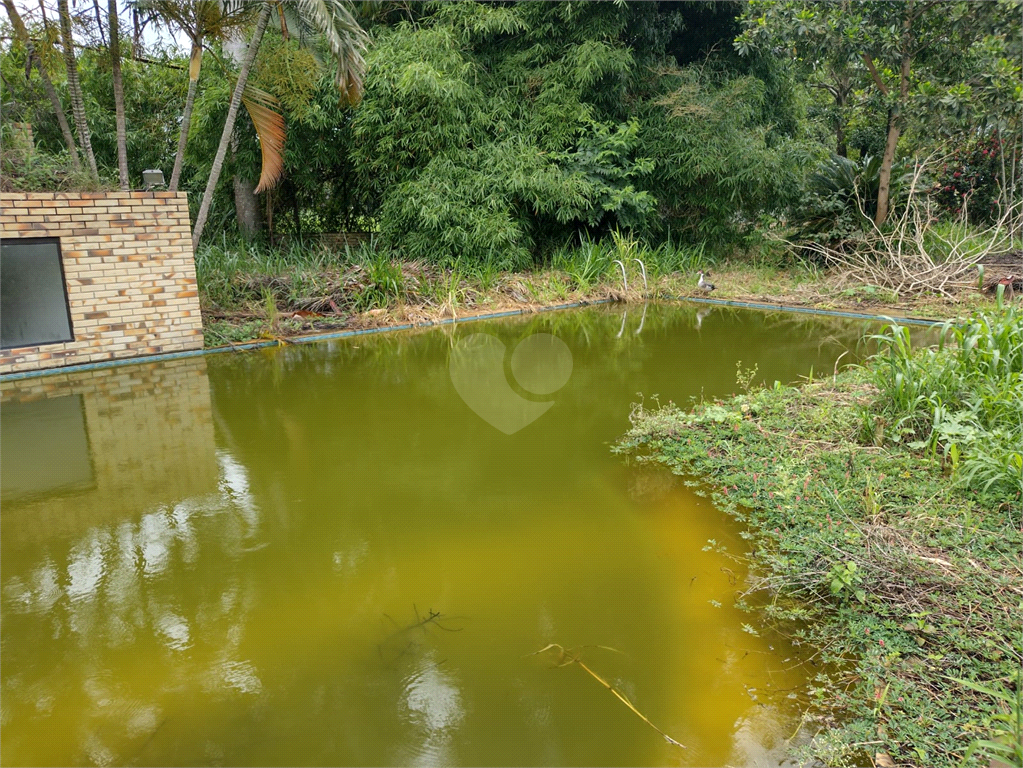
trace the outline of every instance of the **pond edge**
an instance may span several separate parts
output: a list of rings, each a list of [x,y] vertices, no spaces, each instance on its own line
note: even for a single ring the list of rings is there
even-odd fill
[[[546,306],[535,309],[531,308],[421,322],[364,329],[310,334],[288,338],[284,340],[268,339],[194,350],[141,356],[0,375],[0,383],[59,374],[73,373],[136,364],[152,363],[233,351],[243,351],[278,346],[333,340],[386,332],[408,330],[568,309],[614,303],[611,298]],[[819,309],[789,305],[689,297],[667,296],[655,298],[659,299],[760,310],[781,311],[858,319],[886,321],[925,326],[937,325],[944,321],[936,320]]]

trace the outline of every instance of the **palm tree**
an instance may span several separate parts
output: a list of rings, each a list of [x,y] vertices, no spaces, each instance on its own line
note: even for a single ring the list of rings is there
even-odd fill
[[[232,4],[226,7],[216,0],[151,0],[138,5],[156,13],[163,23],[174,27],[187,35],[191,43],[191,51],[189,65],[189,84],[182,119],[177,150],[168,188],[171,192],[178,190],[180,178],[204,51],[207,41],[226,39],[232,31],[251,21],[253,6],[249,4]]]
[[[26,48],[28,61],[36,67],[45,90],[56,115],[59,126],[69,153],[70,161],[73,169],[77,171],[81,170],[81,162],[76,144],[57,92],[48,74],[41,58],[35,50],[32,40],[18,11],[12,0],[2,0],[12,22],[16,36]]]
[[[111,59],[113,88],[114,94],[117,152],[120,190],[129,191],[130,185],[128,173],[123,81],[121,70],[117,0],[108,0],[109,49]]]
[[[74,52],[71,25],[71,17],[68,0],[58,0],[62,44],[74,120],[80,144],[93,177],[98,179],[98,169],[91,145],[89,129],[86,118],[84,100],[78,75],[77,65]]]
[[[287,35],[294,31],[300,40],[317,37],[325,44],[337,66],[336,84],[342,98],[352,104],[357,103],[361,96],[364,65],[363,53],[367,42],[366,34],[355,20],[347,0],[258,0],[261,6],[255,29],[244,58],[232,96],[224,128],[193,230],[193,246],[197,247],[206,223],[213,197],[234,130],[234,125],[250,71],[272,12],[276,12],[281,21],[282,33]],[[264,162],[264,172],[255,192],[265,191],[278,181],[283,171],[282,164],[274,174],[267,174]]]

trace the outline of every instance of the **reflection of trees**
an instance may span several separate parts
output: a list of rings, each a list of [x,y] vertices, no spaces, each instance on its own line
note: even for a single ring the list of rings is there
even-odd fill
[[[6,577],[3,588],[5,661],[35,673],[5,679],[4,703],[11,732],[18,733],[18,724],[32,718],[40,695],[53,703],[51,708],[75,724],[69,737],[77,741],[74,751],[55,760],[83,762],[108,753],[111,761],[124,762],[169,718],[182,716],[174,694],[184,684],[199,684],[215,697],[259,692],[259,678],[239,651],[247,615],[259,598],[255,573],[240,562],[259,532],[258,511],[234,496],[241,487],[237,470],[223,473],[220,492],[167,507],[156,506],[139,517],[94,529],[59,554],[51,546],[51,556],[27,572]],[[18,735],[4,743],[16,755]]]
[[[619,461],[608,453],[607,445],[627,429],[629,406],[641,393],[683,403],[692,397],[720,397],[735,391],[736,359],[746,367],[758,366],[760,380],[791,382],[811,370],[830,373],[838,357],[860,339],[864,324],[835,318],[717,308],[696,327],[699,305],[650,304],[638,336],[642,307],[611,305],[416,331],[365,335],[342,340],[211,358],[208,366],[219,442],[250,472],[253,495],[277,533],[290,542],[284,556],[298,569],[308,557],[329,559],[370,544],[374,556],[397,565],[410,541],[430,540],[489,521],[498,524],[536,509],[538,497],[551,509],[589,499],[597,506],[604,490],[596,478],[619,471]],[[509,437],[496,431],[461,402],[449,378],[448,359],[457,340],[476,333],[493,333],[512,351],[519,340],[535,333],[551,333],[567,343],[573,355],[572,376],[552,398],[556,405],[534,423]],[[628,309],[627,331],[619,337],[624,311]],[[841,363],[853,362],[856,354],[846,354]]]
[[[59,398],[73,391],[83,397],[88,416],[90,461],[96,468],[96,483],[84,489],[5,502],[3,527],[4,557],[0,593],[3,616],[3,740],[7,759],[58,763],[125,762],[174,714],[174,693],[185,681],[201,679],[216,696],[238,689],[240,628],[257,597],[253,573],[239,566],[246,552],[262,535],[260,513],[249,492],[246,470],[225,453],[214,454],[204,361],[176,361],[166,364],[62,377],[51,382],[45,396]],[[46,522],[67,510],[77,513],[71,524],[51,526]],[[34,395],[8,388],[4,398]],[[43,522],[33,529],[25,525],[32,517]],[[59,738],[41,738],[42,726]]]

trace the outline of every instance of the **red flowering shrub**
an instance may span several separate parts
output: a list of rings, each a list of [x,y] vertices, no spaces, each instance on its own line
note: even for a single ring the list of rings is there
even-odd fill
[[[988,221],[997,216],[998,212],[999,185],[1002,171],[1001,140],[996,131],[987,136],[973,141],[955,150],[935,175],[935,182],[930,192],[940,205],[953,214],[960,214],[965,204],[971,222]]]

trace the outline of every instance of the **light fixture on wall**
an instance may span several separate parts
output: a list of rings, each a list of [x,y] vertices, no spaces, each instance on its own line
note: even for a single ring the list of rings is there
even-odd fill
[[[165,188],[165,182],[162,170],[156,169],[148,169],[143,171],[143,184],[144,190],[149,191],[156,189]]]

